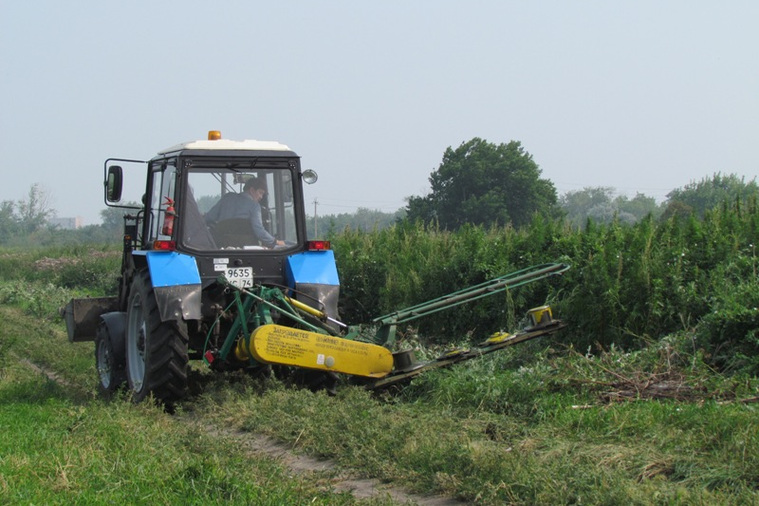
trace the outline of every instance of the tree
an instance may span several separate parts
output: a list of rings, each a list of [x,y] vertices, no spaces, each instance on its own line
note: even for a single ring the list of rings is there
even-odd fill
[[[610,187],[586,187],[581,190],[566,192],[559,200],[560,207],[565,211],[567,220],[578,228],[583,226],[589,216],[597,217],[602,214],[600,210],[612,207],[612,199],[614,192],[614,188]]]
[[[55,210],[50,206],[50,196],[40,183],[34,183],[29,190],[27,199],[18,201],[17,206],[18,221],[20,229],[24,233],[29,234],[33,233],[47,225],[48,220],[56,214]]]
[[[598,223],[609,223],[615,220],[621,223],[635,223],[651,213],[655,218],[661,214],[662,210],[653,197],[649,197],[641,193],[637,193],[635,197],[631,199],[624,195],[614,197],[615,189],[611,187],[587,187],[582,190],[568,192],[560,197],[559,204],[566,213],[567,220],[578,228],[583,227],[589,217]]]
[[[620,211],[628,213],[635,217],[635,221],[639,221],[651,214],[654,218],[658,218],[663,213],[663,206],[656,203],[655,198],[647,196],[638,192],[634,198],[630,199],[623,195],[619,196],[615,199],[615,203]]]
[[[442,228],[455,229],[467,223],[481,225],[510,223],[517,227],[528,224],[535,213],[554,213],[557,200],[555,187],[550,181],[540,178],[541,171],[530,154],[526,152],[518,141],[496,145],[479,138],[474,138],[462,144],[456,149],[446,148],[441,165],[430,174],[431,193],[426,196],[413,196],[408,198],[407,215],[409,220],[437,221]]]
[[[710,178],[706,177],[697,182],[692,182],[667,194],[667,209],[663,217],[667,218],[673,215],[683,214],[689,211],[701,216],[707,211],[725,203],[731,204],[737,201],[745,201],[751,196],[759,196],[759,186],[754,178],[746,183],[744,178],[734,174],[724,175],[716,173]]]
[[[18,218],[15,213],[15,202],[7,200],[0,203],[0,244],[6,244],[10,239],[18,234],[19,230]]]
[[[30,187],[27,198],[15,202],[7,200],[0,203],[0,244],[7,244],[20,237],[24,238],[46,227],[49,219],[55,215],[55,210],[51,208],[49,194],[38,182]]]
[[[118,207],[108,207],[100,211],[101,223],[102,228],[108,233],[118,236],[122,234],[124,229],[124,216],[127,214],[135,214],[137,210]],[[139,203],[132,201],[128,201],[121,204],[125,206],[139,207]]]

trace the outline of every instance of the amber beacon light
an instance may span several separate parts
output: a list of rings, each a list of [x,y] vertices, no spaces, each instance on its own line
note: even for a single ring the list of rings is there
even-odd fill
[[[221,132],[217,130],[210,130],[208,133],[208,140],[220,140],[221,138]]]

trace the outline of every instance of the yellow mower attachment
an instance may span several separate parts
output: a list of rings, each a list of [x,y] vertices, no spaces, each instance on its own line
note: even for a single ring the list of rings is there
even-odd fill
[[[257,327],[252,333],[248,345],[244,339],[239,340],[235,352],[237,359],[246,360],[252,355],[257,361],[264,363],[293,366],[373,378],[383,378],[393,369],[393,358],[389,349],[378,345],[345,339],[324,334],[272,324]]]

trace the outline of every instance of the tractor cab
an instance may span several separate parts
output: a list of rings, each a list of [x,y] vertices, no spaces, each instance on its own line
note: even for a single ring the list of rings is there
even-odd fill
[[[219,131],[211,131],[208,139],[179,144],[161,151],[149,162],[121,159],[108,159],[105,165],[105,200],[107,205],[135,209],[131,248],[149,251],[162,250],[175,251],[192,256],[196,261],[203,284],[207,285],[222,274],[239,287],[250,287],[255,282],[285,284],[285,261],[291,255],[308,250],[302,183],[314,183],[317,175],[312,171],[301,172],[299,156],[279,142],[246,140],[236,141],[221,139]],[[126,206],[122,201],[123,164],[147,163],[147,181],[142,199],[143,207]]]

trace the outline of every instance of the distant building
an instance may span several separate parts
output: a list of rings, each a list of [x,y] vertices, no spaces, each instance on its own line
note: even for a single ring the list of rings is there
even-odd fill
[[[67,230],[80,229],[83,225],[83,219],[81,216],[75,217],[52,218],[47,221],[51,226],[55,226],[61,229]]]

